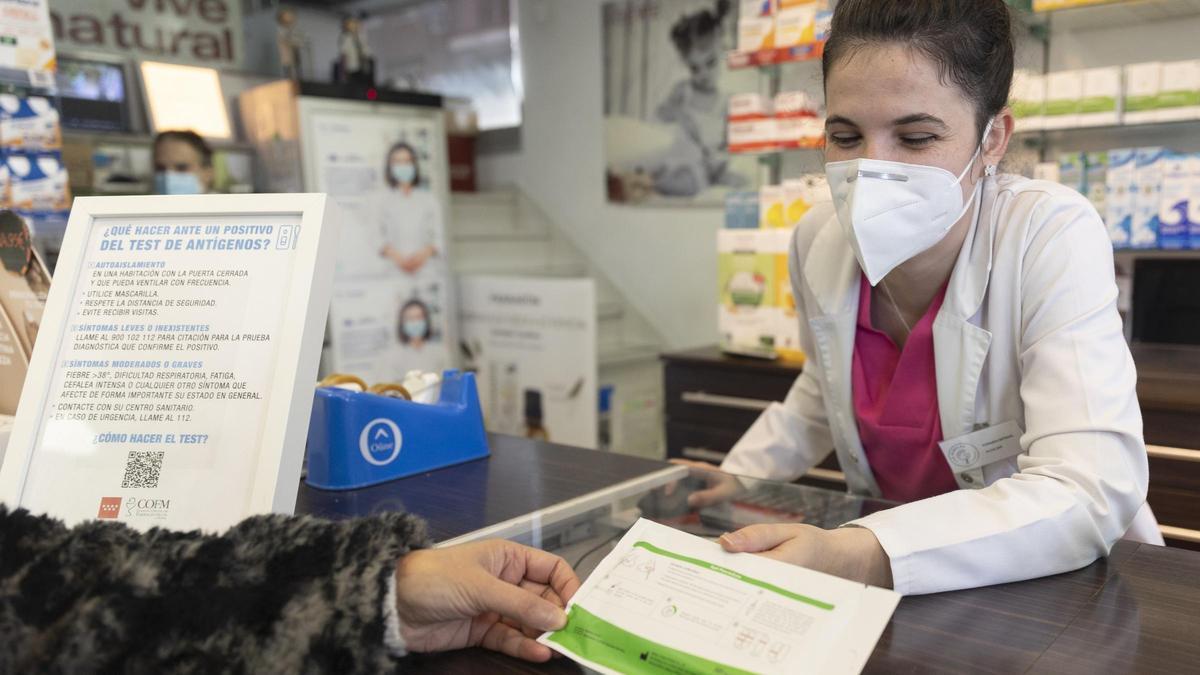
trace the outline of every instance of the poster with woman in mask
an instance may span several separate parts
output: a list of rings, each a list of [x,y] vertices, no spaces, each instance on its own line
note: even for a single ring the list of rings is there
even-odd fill
[[[730,93],[757,89],[754,72],[727,73],[726,54],[732,45],[737,14],[730,0],[615,0],[604,5],[604,91],[606,184],[609,201],[700,204],[720,204],[729,189],[754,188],[756,161],[753,157],[733,156],[726,151],[727,100]]]
[[[448,189],[444,133],[439,108],[436,112],[398,106],[385,112],[376,108],[360,108],[354,103],[301,99],[301,114],[311,132],[306,149],[316,163],[314,189],[334,195],[343,214],[336,276],[329,323],[330,341],[327,370],[357,375],[370,383],[398,381],[410,370],[439,371],[452,365],[449,336],[451,312],[447,309],[449,269],[446,263],[445,212]]]
[[[34,249],[29,228],[24,220],[12,210],[1,210],[0,215],[0,415],[11,415],[15,413],[35,341],[37,337],[50,284],[50,277],[45,266]]]

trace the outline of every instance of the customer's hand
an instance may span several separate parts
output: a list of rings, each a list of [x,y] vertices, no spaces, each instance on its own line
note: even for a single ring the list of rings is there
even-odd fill
[[[397,606],[401,623],[401,634],[411,652],[429,652],[479,646],[531,661],[545,661],[551,657],[552,650],[531,638],[544,631],[562,628],[567,620],[562,609],[580,586],[579,579],[563,559],[548,553],[503,540],[491,540],[447,548],[415,551],[401,559],[396,570]]]
[[[879,587],[891,588],[893,584],[890,559],[871,530],[859,527],[850,527],[828,530],[802,524],[763,524],[750,526],[722,535],[719,542],[726,551],[755,553],[774,559]]]
[[[719,467],[710,463],[681,459],[671,459],[671,463],[691,468],[690,476],[702,479],[707,486],[688,495],[687,502],[689,507],[698,509],[729,501],[743,491],[743,486],[734,476],[723,472]],[[677,486],[670,484],[667,492],[674,490]]]

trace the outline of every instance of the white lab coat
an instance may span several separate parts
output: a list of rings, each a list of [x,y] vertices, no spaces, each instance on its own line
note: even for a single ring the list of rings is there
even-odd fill
[[[958,256],[941,309],[933,325],[939,412],[944,438],[951,439],[979,428],[1014,420],[1022,430],[1020,455],[957,476],[959,490],[867,516],[850,524],[871,529],[890,558],[895,589],[903,594],[930,593],[1028,579],[1074,570],[1104,556],[1122,535],[1155,543],[1163,542],[1145,501],[1148,473],[1134,366],[1118,313],[1112,249],[1100,216],[1080,194],[1057,184],[1004,175],[987,181],[975,209],[977,219]],[[880,495],[858,435],[851,393],[851,369],[859,296],[860,269],[829,202],[815,206],[796,229],[791,250],[790,267],[807,364],[784,402],[770,405],[730,452],[721,469],[736,475],[793,481],[835,449],[852,494]]]

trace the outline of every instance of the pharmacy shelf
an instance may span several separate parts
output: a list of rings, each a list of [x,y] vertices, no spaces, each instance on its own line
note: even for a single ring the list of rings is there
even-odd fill
[[[1200,0],[1117,0],[1108,2],[1033,13],[1029,15],[1032,25],[1046,25],[1056,30],[1081,31],[1121,27],[1176,20],[1189,17],[1200,16]]]
[[[732,51],[727,54],[727,67],[732,70],[759,67],[770,67],[788,63],[797,63],[811,61],[822,58],[825,43],[822,41],[795,46],[751,52]]]
[[[811,146],[790,148],[738,151],[731,151],[729,154],[736,156],[754,156],[764,160],[770,160],[789,153],[798,153],[820,151],[825,150],[824,139],[820,139]]]
[[[1142,258],[1157,259],[1191,259],[1200,258],[1200,249],[1133,249],[1123,248],[1114,250],[1114,256],[1118,259]]]
[[[1186,131],[1195,132],[1200,129],[1200,119],[1165,122],[1155,122],[1140,124],[1101,125],[1055,129],[1027,130],[1018,131],[1013,135],[1021,137],[1045,135],[1065,137],[1083,133],[1094,133],[1155,130],[1172,131]]]

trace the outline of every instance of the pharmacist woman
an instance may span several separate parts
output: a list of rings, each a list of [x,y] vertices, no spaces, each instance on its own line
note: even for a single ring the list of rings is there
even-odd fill
[[[837,4],[823,65],[827,104],[827,171],[833,202],[812,210],[797,229],[791,251],[791,271],[807,364],[783,404],[772,404],[738,442],[720,468],[732,474],[793,481],[835,449],[851,492],[905,502],[830,532],[803,525],[755,525],[722,537],[726,550],[753,552],[914,595],[1028,579],[1078,569],[1101,557],[1122,537],[1162,543],[1146,503],[1147,463],[1133,362],[1121,331],[1111,247],[1099,215],[1080,194],[1056,184],[996,173],[1012,134],[1013,118],[1006,106],[1013,72],[1012,20],[1004,0],[843,0]]]

